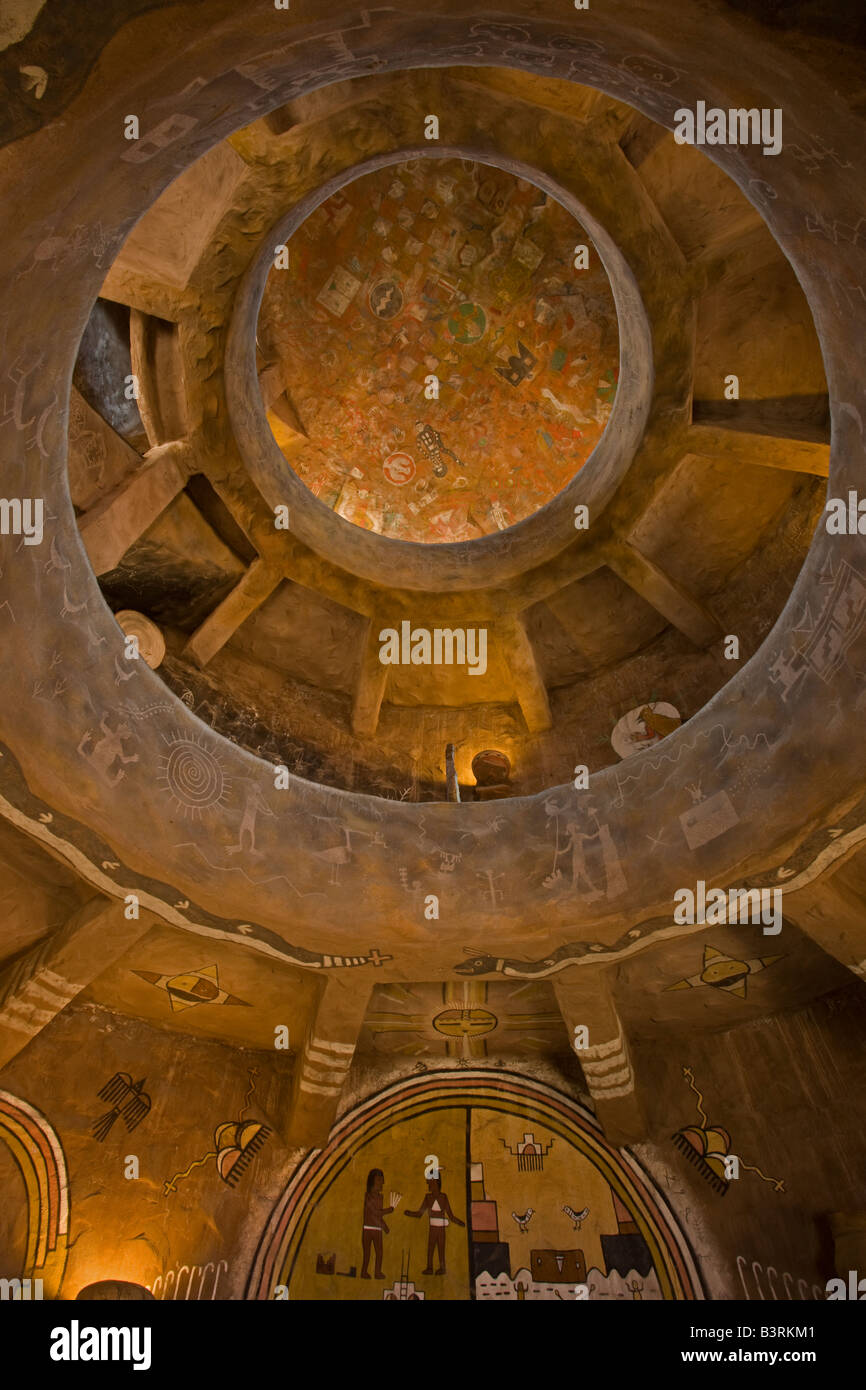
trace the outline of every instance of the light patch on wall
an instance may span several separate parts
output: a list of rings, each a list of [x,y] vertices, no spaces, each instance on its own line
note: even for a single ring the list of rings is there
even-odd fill
[[[0,15],[0,52],[23,40],[33,27],[40,13],[45,6],[46,0],[5,0]]]

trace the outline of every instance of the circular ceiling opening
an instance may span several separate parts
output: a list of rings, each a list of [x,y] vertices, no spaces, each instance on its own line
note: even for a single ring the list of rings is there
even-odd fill
[[[429,544],[470,541],[506,529],[536,512],[561,492],[581,469],[601,437],[611,412],[618,377],[619,339],[613,293],[598,252],[586,230],[561,204],[526,178],[473,160],[411,158],[364,175],[324,200],[275,254],[259,313],[256,341],[266,369],[260,376],[269,425],[288,466],[315,496],[348,522],[388,538]]]

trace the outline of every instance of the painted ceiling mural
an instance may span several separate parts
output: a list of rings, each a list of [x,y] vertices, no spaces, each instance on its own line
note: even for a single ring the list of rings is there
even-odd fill
[[[408,1058],[436,1056],[458,1060],[462,1066],[474,1059],[506,1054],[569,1054],[570,1044],[552,988],[548,982],[490,982],[478,979],[464,979],[442,984],[428,984],[391,982],[375,987],[358,1046],[364,1051],[404,1056]]]
[[[610,416],[618,373],[618,332],[612,289],[587,232],[558,203],[525,179],[467,160],[414,159],[365,176],[329,198],[297,231],[288,244],[288,267],[272,269],[263,298],[257,338],[265,358],[279,362],[286,391],[268,415],[276,439],[299,478],[328,506],[358,526],[404,541],[440,543],[470,540],[506,528],[532,514],[560,492],[586,462]],[[575,249],[587,247],[587,268],[576,268]]]

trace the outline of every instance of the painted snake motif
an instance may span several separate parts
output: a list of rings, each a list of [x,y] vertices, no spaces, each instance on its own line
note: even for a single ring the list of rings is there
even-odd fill
[[[486,953],[479,953],[453,967],[456,973],[467,976],[473,976],[491,973],[499,973],[509,977],[528,979],[547,977],[567,968],[588,953],[591,948],[588,943],[576,942],[562,945],[548,957],[533,961],[522,961],[515,958],[499,957]]]

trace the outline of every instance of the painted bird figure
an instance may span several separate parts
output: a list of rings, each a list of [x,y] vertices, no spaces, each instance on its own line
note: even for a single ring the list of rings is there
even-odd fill
[[[563,1204],[562,1211],[573,1221],[573,1228],[575,1231],[579,1230],[582,1223],[588,1215],[590,1209],[587,1205],[581,1212],[576,1212],[568,1205]]]
[[[520,1215],[512,1211],[512,1217],[518,1225],[521,1232],[525,1233],[528,1231],[529,1223],[534,1213],[534,1209],[529,1207],[524,1214]]]
[[[107,1112],[94,1123],[92,1133],[99,1142],[103,1142],[117,1119],[122,1118],[129,1133],[144,1119],[151,1109],[151,1097],[142,1091],[146,1077],[133,1084],[131,1075],[124,1073],[117,1073],[97,1092],[100,1099],[112,1104],[112,1109]]]

